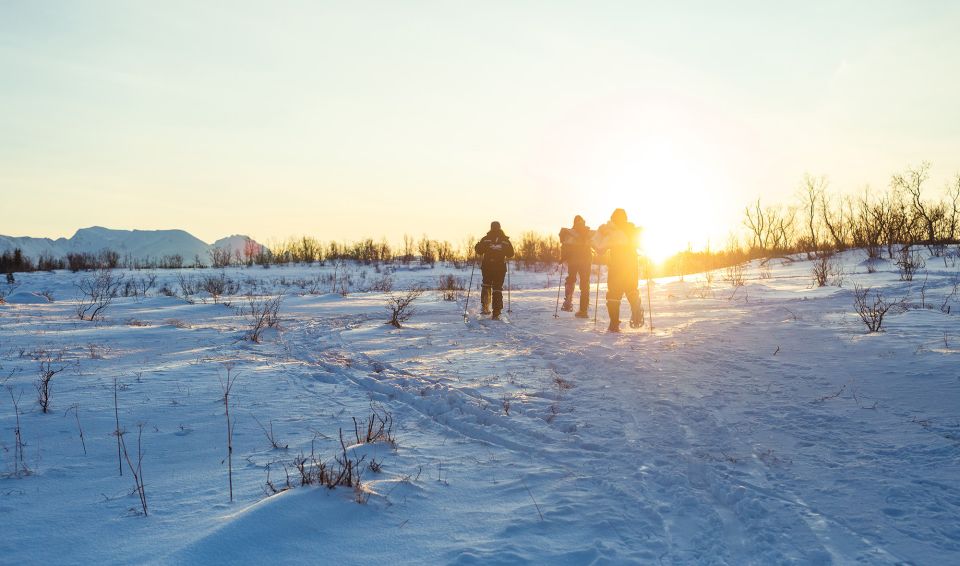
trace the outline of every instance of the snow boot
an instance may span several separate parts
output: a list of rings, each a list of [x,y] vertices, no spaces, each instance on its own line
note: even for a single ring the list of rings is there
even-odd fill
[[[484,284],[481,288],[481,314],[488,315],[486,314],[491,314],[491,307],[492,297],[493,291],[492,286]]]
[[[620,326],[619,315],[620,305],[619,301],[616,302],[608,301],[607,304],[608,313],[610,320],[608,328],[608,332],[620,332]]]
[[[639,299],[631,302],[631,312],[630,327],[635,329],[643,327],[644,322],[644,311]]]
[[[581,293],[579,305],[579,309],[575,315],[578,318],[588,318],[589,300],[589,293],[584,294],[581,290]]]
[[[492,320],[500,320],[501,311],[499,310],[494,310],[492,314]]]

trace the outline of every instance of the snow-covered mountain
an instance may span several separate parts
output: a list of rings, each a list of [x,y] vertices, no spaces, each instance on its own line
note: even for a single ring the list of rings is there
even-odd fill
[[[242,251],[248,237],[236,235],[221,239],[211,245],[182,230],[118,230],[101,227],[91,227],[78,230],[70,239],[62,238],[56,239],[44,238],[0,236],[0,253],[19,248],[28,257],[37,258],[45,254],[59,259],[70,253],[97,253],[106,249],[119,253],[121,257],[131,257],[138,260],[159,259],[165,256],[180,255],[187,263],[197,256],[206,262],[209,258],[209,252],[214,247],[229,247],[232,251],[235,247]]]
[[[253,241],[253,247],[249,250],[247,248],[248,242],[252,242],[252,239],[244,235],[233,235],[222,238],[211,244],[211,248],[217,248],[229,250],[231,256],[244,255],[249,251],[253,251],[258,254],[263,246],[257,242]]]

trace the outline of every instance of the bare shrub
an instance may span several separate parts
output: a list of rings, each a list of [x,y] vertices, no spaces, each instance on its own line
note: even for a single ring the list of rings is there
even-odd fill
[[[249,320],[251,324],[251,328],[247,335],[249,339],[254,342],[259,343],[264,330],[277,327],[279,323],[279,309],[282,303],[283,294],[272,297],[257,297],[250,295],[247,298],[248,307],[242,310]]]
[[[187,322],[181,319],[177,319],[168,319],[165,323],[171,326],[175,327],[179,329],[189,329],[193,327]]]
[[[822,287],[827,285],[830,272],[830,254],[820,254],[813,262],[812,271],[814,282],[817,287]]]
[[[869,287],[864,287],[854,283],[854,305],[857,313],[870,332],[872,333],[881,331],[884,318],[888,311],[892,309],[903,309],[903,299],[893,300],[886,299],[879,291],[875,291]]]
[[[724,269],[723,276],[723,280],[735,288],[744,286],[744,274],[745,270],[744,265],[741,263],[728,266]]]
[[[148,517],[148,508],[142,469],[143,452],[142,447],[142,437],[143,424],[138,424],[137,452],[135,465],[129,453],[124,440],[125,433],[118,434],[124,458],[128,465],[135,483],[135,491],[138,495],[143,515]]]
[[[157,278],[157,273],[150,272],[136,280],[136,285],[137,293],[142,297],[146,297],[149,291],[156,286]]]
[[[332,489],[336,487],[352,487],[357,494],[357,502],[364,502],[365,500],[362,496],[361,473],[365,456],[358,459],[349,458],[341,429],[339,434],[341,449],[340,455],[334,457],[333,462],[324,461],[316,456],[312,446],[309,455],[300,454],[293,462],[293,467],[300,473],[300,486],[319,485]]]
[[[770,265],[769,261],[762,261],[759,267],[759,275],[760,279],[764,280],[768,280],[772,278],[772,269]]]
[[[944,298],[940,306],[940,311],[946,314],[950,314],[951,310],[951,305],[949,304],[957,295],[960,290],[960,278],[958,275],[954,275],[952,282],[952,286],[951,290]]]
[[[367,419],[362,429],[356,418],[353,418],[356,440],[358,444],[368,444],[380,442],[395,446],[397,442],[392,433],[393,423],[392,413],[381,408],[373,407],[371,414]]]
[[[85,439],[84,434],[79,418],[79,403],[75,403],[65,411],[64,416],[65,416],[72,410],[74,413],[79,435],[83,449],[84,455],[87,455],[87,450],[85,444]]]
[[[117,275],[109,269],[100,269],[94,273],[92,277],[83,278],[75,285],[81,293],[76,310],[78,317],[82,320],[94,321],[102,318],[103,313],[117,295],[124,279],[123,275]]]
[[[367,289],[369,291],[389,293],[393,290],[393,278],[388,274],[384,274],[372,280]]]
[[[440,275],[438,290],[439,290],[444,301],[456,301],[465,289],[466,285],[462,277],[458,277],[452,274]]]
[[[702,281],[693,286],[690,291],[690,295],[701,299],[705,299],[712,295],[712,288],[710,284],[706,281]]]
[[[263,489],[265,493],[268,497],[293,488],[290,477],[289,470],[285,464],[281,463],[284,469],[285,475],[285,484],[279,487],[273,482],[270,476],[272,463],[267,465],[267,476],[264,488]]]
[[[8,388],[12,403],[14,407],[15,416],[14,439],[14,445],[15,449],[13,461],[13,476],[18,478],[24,475],[28,475],[31,473],[26,464],[24,450],[25,444],[22,439],[23,438],[21,430],[19,403],[22,394],[14,396],[12,388]]]
[[[909,246],[903,246],[900,250],[896,263],[898,267],[899,276],[902,281],[912,281],[916,272],[926,266],[925,262],[921,255],[911,251]]]
[[[192,295],[196,294],[198,289],[197,284],[192,277],[188,277],[182,273],[178,273],[177,278],[183,299],[189,303],[193,304]]]
[[[391,313],[391,318],[386,322],[397,328],[401,328],[403,323],[410,319],[415,313],[412,303],[423,294],[423,290],[421,287],[415,287],[399,295],[391,295],[386,306],[387,310]]]
[[[272,424],[272,420],[268,421],[269,429],[262,424],[255,416],[254,419],[261,428],[269,441],[273,449],[284,450],[288,449],[289,445],[278,440],[274,432]]]
[[[51,385],[53,377],[64,370],[66,366],[54,367],[52,360],[48,359],[40,362],[37,379],[35,385],[37,392],[37,400],[43,413],[48,413],[49,411],[51,396],[52,392]]]
[[[229,497],[231,504],[233,501],[232,476],[232,455],[233,449],[232,440],[234,429],[234,424],[231,420],[229,409],[229,397],[238,375],[231,373],[233,369],[231,365],[226,365],[226,377],[218,376],[223,393],[222,400],[224,405],[227,430],[227,444],[228,450],[226,459],[228,464]]]
[[[239,284],[226,276],[222,270],[218,276],[207,276],[202,278],[200,282],[200,289],[210,294],[213,299],[215,304],[219,303],[219,298],[223,295],[235,295],[239,290]]]

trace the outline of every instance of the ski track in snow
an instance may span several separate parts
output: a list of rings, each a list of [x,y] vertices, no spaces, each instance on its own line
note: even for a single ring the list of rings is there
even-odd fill
[[[659,282],[653,289],[655,329],[606,334],[604,320],[553,319],[555,287],[537,288],[544,274],[513,274],[524,290],[513,291],[510,321],[461,320],[456,304],[424,295],[416,315],[403,330],[385,326],[382,294],[289,297],[282,308],[283,328],[258,345],[242,340],[242,323],[222,305],[188,305],[166,297],[112,307],[151,322],[145,329],[73,322],[55,305],[11,305],[0,319],[2,369],[23,368],[10,383],[27,391],[35,364],[14,353],[25,346],[68,347],[80,358],[87,343],[102,343],[105,359],[82,361],[57,410],[80,398],[98,458],[77,456],[75,432],[67,419],[38,415],[27,392],[20,404],[26,432],[44,430],[35,476],[0,479],[0,508],[17,522],[17,542],[0,542],[0,554],[31,560],[41,524],[70,525],[74,513],[92,522],[72,532],[77,561],[182,563],[292,561],[315,555],[325,561],[437,563],[623,563],[698,564],[845,563],[936,564],[960,561],[960,383],[949,333],[960,334],[956,316],[919,308],[888,318],[886,333],[866,335],[852,311],[849,289],[808,289],[808,262],[778,265],[771,280],[755,280],[735,292],[718,284],[707,299],[695,295],[696,280]],[[372,403],[393,413],[398,444],[351,447],[383,462],[384,472],[363,475],[374,495],[361,506],[345,490],[297,489],[256,503],[268,466],[274,475],[300,451],[336,452],[338,428],[352,436],[352,417],[365,418]],[[142,520],[117,512],[132,505],[127,480],[111,477],[112,378],[84,368],[90,364],[129,376],[139,366],[151,376],[126,385],[142,407],[122,408],[128,433],[135,413],[158,430],[145,433],[147,472],[157,514]],[[236,394],[238,422],[234,467],[238,504],[228,505],[224,493],[222,405],[215,376],[222,360],[233,360],[243,376]],[[857,275],[857,251],[844,254],[848,273],[915,301],[916,289],[887,272]],[[263,432],[250,416],[271,421],[292,446],[287,452],[264,448]],[[0,415],[4,453],[11,451],[12,411]],[[952,271],[934,269],[930,295],[944,290]],[[75,493],[113,486],[100,503]],[[134,548],[97,546],[114,537],[136,541]],[[30,284],[40,291],[52,276],[38,274]],[[174,317],[191,322],[188,330],[163,323]],[[151,335],[153,340],[129,339],[134,331]],[[92,487],[84,477],[103,475]]]

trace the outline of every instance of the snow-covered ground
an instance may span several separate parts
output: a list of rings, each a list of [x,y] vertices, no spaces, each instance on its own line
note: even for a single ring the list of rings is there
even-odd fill
[[[402,330],[386,325],[385,292],[328,293],[333,266],[227,270],[226,276],[241,282],[240,292],[284,293],[279,331],[268,330],[260,344],[244,339],[250,322],[236,310],[247,302],[232,296],[228,305],[157,295],[116,299],[99,323],[77,320],[74,283],[90,274],[23,274],[9,304],[0,306],[0,456],[0,563],[546,563],[770,564],[775,562],[960,564],[960,297],[949,298],[960,263],[933,257],[913,282],[902,282],[889,261],[868,274],[861,251],[843,254],[843,287],[811,288],[811,262],[774,260],[767,279],[757,263],[748,266],[746,286],[734,290],[719,277],[708,287],[702,277],[657,281],[652,288],[654,330],[606,334],[603,312],[597,326],[564,313],[554,319],[557,273],[513,272],[510,321],[462,320],[462,305],[428,291],[415,304],[419,311]],[[363,469],[363,490],[298,487],[266,498],[267,473],[278,487],[300,453],[331,459],[341,451],[338,430],[355,442],[353,416],[363,422],[373,411],[393,416],[395,442],[348,447],[351,456],[379,462],[380,470]],[[910,308],[888,314],[882,333],[868,334],[852,308],[855,281],[909,302]],[[130,471],[118,469],[114,379],[121,427],[135,459],[137,428],[142,423],[143,472],[149,516],[142,516]],[[229,503],[225,415],[220,381],[229,369],[236,382],[229,401],[233,421],[233,503]],[[418,283],[434,286],[443,272],[469,279],[469,270],[398,270],[391,275],[396,290]],[[34,386],[42,363],[55,369],[49,414],[40,411]],[[369,266],[349,267],[356,289],[385,276]],[[15,412],[10,393],[18,399],[25,471],[16,461]],[[157,282],[178,291],[177,272],[161,271]],[[273,449],[260,424],[286,447]],[[219,273],[183,271],[193,277]]]

